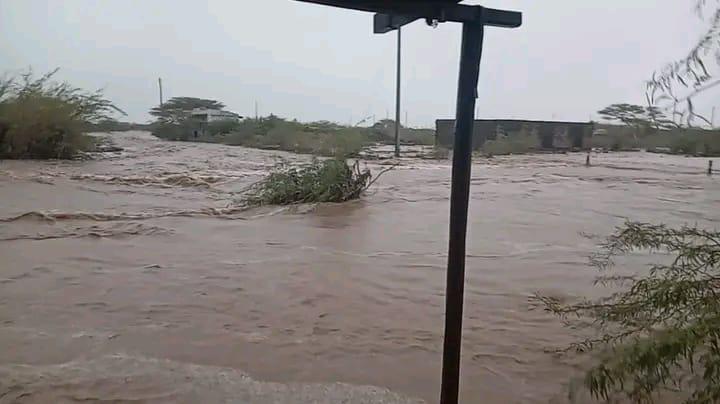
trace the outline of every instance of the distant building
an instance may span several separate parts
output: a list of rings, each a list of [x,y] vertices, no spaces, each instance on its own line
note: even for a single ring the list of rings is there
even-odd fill
[[[474,122],[473,137],[473,148],[478,149],[482,147],[486,140],[493,140],[505,137],[511,137],[520,133],[532,134],[538,137],[538,143],[541,149],[550,150],[559,150],[582,149],[590,147],[590,140],[592,136],[594,124],[590,122],[535,121],[528,120],[481,119]],[[436,144],[442,146],[450,148],[453,146],[455,120],[449,119],[438,119],[436,123]]]
[[[205,109],[197,108],[192,110],[191,114],[191,118],[198,121],[205,123],[215,122],[226,121],[238,122],[243,117],[235,113],[223,110],[213,109]]]
[[[210,123],[226,122],[232,123],[237,122],[243,117],[235,113],[223,110],[199,108],[196,108],[191,111],[191,121],[193,126],[192,135],[195,138],[207,134],[208,126]]]

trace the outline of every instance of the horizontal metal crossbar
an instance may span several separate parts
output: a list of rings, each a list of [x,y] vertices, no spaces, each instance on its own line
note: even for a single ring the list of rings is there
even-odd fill
[[[475,22],[490,26],[512,28],[519,27],[522,22],[522,15],[518,12],[460,4],[458,0],[427,0],[405,1],[355,0],[299,0],[307,2],[378,13],[374,16],[374,33],[386,33],[419,19],[434,20],[441,22]]]

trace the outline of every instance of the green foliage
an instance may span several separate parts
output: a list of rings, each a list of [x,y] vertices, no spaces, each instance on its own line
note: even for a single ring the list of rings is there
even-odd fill
[[[720,156],[720,134],[716,131],[708,131],[701,133],[681,133],[673,137],[669,147],[672,153],[678,154],[712,156]]]
[[[679,154],[686,154],[691,155],[697,153],[698,141],[691,136],[685,135],[680,135],[673,138],[671,142],[670,149],[672,153]]]
[[[706,130],[694,128],[676,128],[669,130],[654,131],[639,137],[633,137],[631,134],[634,128],[623,126],[602,125],[606,133],[594,135],[591,141],[593,147],[600,147],[618,151],[623,150],[644,149],[654,152],[703,156],[720,156],[720,130]]]
[[[540,144],[538,136],[528,131],[522,131],[509,133],[507,136],[501,137],[494,140],[488,140],[484,143],[482,148],[484,153],[488,155],[498,155],[523,154],[540,148]]]
[[[31,70],[15,78],[10,78],[0,81],[0,158],[71,158],[80,151],[88,149],[92,145],[92,141],[82,133],[86,126],[109,118],[112,112],[123,112],[104,98],[101,91],[87,92],[63,82],[59,83],[52,81],[57,69],[36,79]]]
[[[166,124],[181,124],[188,120],[193,109],[197,108],[210,109],[220,109],[224,108],[224,104],[218,101],[191,97],[173,97],[161,105],[155,107],[150,110],[150,115],[154,116],[158,122]]]
[[[193,131],[198,130],[198,128],[187,121],[180,123],[173,123],[157,121],[149,126],[153,135],[159,138],[167,140],[176,140],[185,141],[190,140],[193,136]]]
[[[664,66],[660,71],[655,72],[647,83],[646,96],[650,103],[672,109],[674,120],[690,127],[698,119],[706,124],[712,124],[708,120],[695,112],[693,101],[695,97],[717,86],[720,82],[717,78],[717,68],[720,64],[720,1],[706,0],[693,0],[697,14],[705,25],[705,30],[696,43],[685,56]]]
[[[351,166],[344,160],[337,159],[321,160],[316,159],[310,163],[299,167],[283,165],[276,168],[268,177],[252,186],[247,192],[242,201],[251,206],[268,205],[283,205],[303,203],[326,202],[343,202],[358,198],[372,184],[372,176],[369,170],[360,170],[358,162]]]
[[[662,225],[628,222],[607,239],[600,252],[591,257],[591,263],[602,271],[596,283],[607,286],[613,286],[620,290],[604,298],[565,305],[553,297],[536,296],[546,309],[563,319],[566,325],[575,329],[585,328],[601,334],[573,344],[563,351],[598,352],[597,361],[585,375],[584,384],[594,397],[610,401],[625,397],[633,402],[650,403],[661,391],[672,391],[681,396],[686,404],[720,402],[720,257],[720,232],[703,230],[693,227],[672,228]],[[658,254],[665,263],[652,265],[646,274],[628,276],[626,272],[614,272],[616,258],[639,251],[646,251]]]
[[[227,120],[223,121],[217,121],[208,123],[205,128],[205,133],[210,136],[215,136],[227,134],[231,133],[239,127],[241,123],[231,120]]]
[[[152,125],[153,134],[160,138],[172,140],[193,140],[267,149],[275,149],[314,155],[339,158],[356,156],[364,147],[384,139],[370,128],[349,127],[326,121],[303,123],[294,120],[290,121],[274,115],[257,119],[246,119],[239,122],[213,122],[206,125],[203,130],[192,118],[174,122],[159,120]],[[404,134],[404,140],[415,144],[434,144],[434,135],[432,130],[418,129],[403,129],[411,132]],[[199,137],[194,136],[194,131],[198,131]]]
[[[346,157],[355,155],[364,147],[370,144],[372,140],[365,129],[344,127],[326,122],[301,123],[296,121],[289,121],[272,115],[267,118],[257,119],[247,119],[238,123],[230,133],[217,140],[226,144],[260,148],[277,149],[301,153],[332,157]]]

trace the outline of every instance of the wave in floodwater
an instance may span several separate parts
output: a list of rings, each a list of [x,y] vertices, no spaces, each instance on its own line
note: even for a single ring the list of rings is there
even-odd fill
[[[75,402],[79,401],[336,403],[413,402],[412,396],[434,403],[439,395],[443,330],[450,161],[426,159],[422,150],[409,152],[404,158],[365,162],[375,172],[394,165],[359,202],[245,209],[232,199],[281,161],[290,164],[308,162],[309,156],[220,145],[161,141],[141,131],[109,135],[125,151],[83,162],[2,161],[0,185],[0,402]],[[474,159],[468,227],[461,401],[491,403],[566,403],[571,382],[580,376],[588,358],[547,354],[582,337],[527,302],[536,291],[566,301],[605,294],[593,283],[596,273],[585,264],[602,239],[627,219],[716,228],[720,222],[720,177],[704,175],[708,160],[641,153],[592,154],[592,166],[585,168],[585,154],[572,154],[511,156]],[[653,258],[638,254],[623,262],[622,270],[642,271]]]
[[[106,175],[80,174],[69,177],[73,180],[90,181],[97,181],[112,184],[146,186],[177,187],[201,187],[210,188],[215,184],[228,181],[228,175],[200,175],[178,174],[171,174],[148,176],[116,176]]]
[[[196,217],[203,216],[237,220],[248,219],[237,215],[244,212],[248,209],[242,206],[241,208],[206,208],[190,210],[138,213],[116,213],[118,214],[104,213],[72,212],[52,212],[34,211],[23,213],[19,215],[5,218],[0,218],[0,222],[13,222],[26,220],[51,222],[77,220],[108,221],[143,220],[165,217]]]
[[[112,402],[185,403],[252,403],[256,404],[287,403],[327,404],[346,403],[369,404],[383,403],[392,404],[418,404],[421,400],[405,397],[382,388],[334,383],[321,384],[277,383],[258,381],[238,369],[186,364],[173,361],[116,354],[92,360],[81,360],[55,365],[0,365],[0,401],[11,403],[44,403]]]
[[[75,226],[68,228],[54,228],[48,231],[43,232],[20,234],[5,234],[0,237],[0,241],[31,240],[45,240],[67,238],[114,238],[136,236],[156,236],[172,234],[172,230],[163,228],[158,226],[150,226],[139,223],[128,222],[109,225],[81,226]]]
[[[168,211],[129,213],[76,212],[30,211],[15,216],[0,218],[0,222],[9,223],[23,221],[37,221],[53,223],[61,221],[70,221],[81,220],[102,222],[147,220],[151,219],[171,217],[206,217],[231,220],[250,220],[286,212],[293,213],[305,213],[313,210],[316,206],[310,203],[305,205],[294,205],[278,207],[266,207],[260,208],[244,206],[220,208],[210,207],[195,209]]]

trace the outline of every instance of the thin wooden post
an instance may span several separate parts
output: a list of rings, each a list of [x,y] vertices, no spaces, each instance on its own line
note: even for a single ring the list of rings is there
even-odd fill
[[[395,126],[394,138],[395,142],[395,157],[400,157],[399,135],[401,123],[400,124],[401,112],[401,104],[401,56],[401,29],[402,28],[398,27],[397,32],[397,44],[396,89],[396,103]]]
[[[713,169],[713,160],[709,160],[708,162],[708,166],[707,173],[708,175],[712,175]]]

